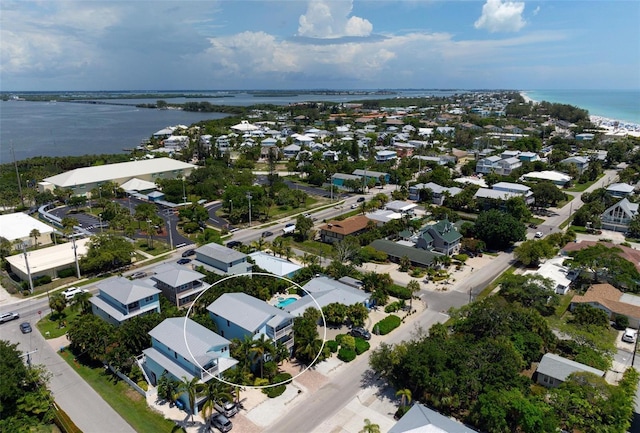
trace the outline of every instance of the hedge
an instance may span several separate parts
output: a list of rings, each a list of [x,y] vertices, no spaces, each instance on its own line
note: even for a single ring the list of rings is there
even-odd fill
[[[71,277],[75,276],[76,272],[73,268],[66,268],[58,271],[57,274],[59,278],[64,278]]]
[[[336,334],[335,341],[339,344],[343,343],[342,342],[342,338],[348,334],[338,334],[337,336]]]
[[[373,328],[374,332],[380,335],[385,335],[387,334],[396,328],[401,324],[401,320],[398,316],[390,315],[376,323]]]
[[[285,392],[286,388],[286,384],[283,384],[266,388],[262,390],[269,398],[274,398],[279,396]],[[292,375],[288,373],[282,373],[275,375],[272,381],[273,384],[285,382],[289,381],[292,377]]]
[[[340,348],[338,352],[338,358],[343,361],[345,362],[349,362],[355,359],[357,355],[355,351],[350,349]]]
[[[331,353],[333,353],[337,352],[338,348],[339,345],[337,341],[333,340],[330,340],[326,342],[326,345],[329,349]]]
[[[370,343],[365,340],[361,338],[357,337],[355,340],[355,351],[357,355],[360,355],[370,349]]]
[[[391,284],[387,291],[389,295],[395,297],[399,299],[404,299],[406,300],[411,298],[412,294],[410,290],[405,287],[394,284]]]

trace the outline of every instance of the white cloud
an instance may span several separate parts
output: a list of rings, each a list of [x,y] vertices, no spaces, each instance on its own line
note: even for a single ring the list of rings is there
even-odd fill
[[[525,6],[524,2],[516,2],[497,0],[487,0],[483,7],[481,17],[474,23],[475,29],[485,29],[492,33],[497,32],[516,32],[522,29],[526,23],[522,16]]]
[[[300,16],[299,21],[298,36],[317,38],[338,38],[348,36],[357,36],[361,37],[370,35],[373,29],[373,25],[366,19],[355,16],[348,16],[351,14],[353,5],[352,1],[312,0],[308,3],[306,14]]]

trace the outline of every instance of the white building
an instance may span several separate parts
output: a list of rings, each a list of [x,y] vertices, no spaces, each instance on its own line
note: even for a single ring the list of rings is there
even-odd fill
[[[27,252],[26,263],[24,253],[6,257],[13,273],[17,275],[21,280],[28,281],[27,261],[32,279],[47,275],[53,279],[57,277],[60,270],[71,268],[75,268],[75,259],[72,242],[62,244],[41,249]],[[76,240],[76,244],[78,259],[87,254],[88,248],[89,238]]]
[[[36,240],[39,245],[47,245],[52,242],[51,235],[55,229],[34,218],[24,213],[13,213],[11,214],[0,215],[0,237],[4,238],[13,243],[19,240],[27,244],[27,247],[34,246],[35,242],[31,235],[32,231],[36,230],[40,233]]]

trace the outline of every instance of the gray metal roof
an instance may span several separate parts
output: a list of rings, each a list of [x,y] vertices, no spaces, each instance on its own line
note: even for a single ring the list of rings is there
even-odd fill
[[[196,359],[201,365],[205,365],[208,360],[219,357],[217,355],[213,356],[210,351],[231,344],[228,340],[190,319],[183,317],[177,317],[166,319],[150,331],[149,335],[153,338],[176,352],[181,356],[188,360]],[[187,340],[189,349],[187,351]]]
[[[286,312],[268,304],[261,300],[253,297],[244,293],[225,293],[208,306],[207,310],[218,316],[227,320],[248,331],[253,332],[258,331],[265,323],[272,327],[276,327],[285,320],[290,320],[294,317]]]
[[[418,403],[413,405],[409,411],[387,432],[390,433],[477,433],[477,431],[451,418],[445,416],[421,404]]]
[[[97,285],[99,291],[109,296],[115,300],[123,304],[127,305],[131,303],[159,293],[161,291],[155,288],[140,284],[123,277],[118,277],[116,278],[107,280]]]
[[[321,308],[332,303],[339,303],[345,305],[354,305],[359,303],[363,303],[369,299],[369,294],[361,290],[335,280],[322,276],[324,277],[317,277],[308,282],[303,288],[310,292],[297,301],[287,306],[285,310],[296,316],[300,316],[308,308]]]
[[[542,358],[537,368],[537,372],[564,382],[571,373],[578,372],[589,372],[597,375],[601,377],[604,376],[605,372],[586,365],[568,359],[552,353],[547,353]]]
[[[230,263],[239,260],[246,259],[247,255],[231,248],[221,245],[214,243],[210,243],[200,247],[196,249],[196,254],[205,256],[210,257],[225,263]]]
[[[436,256],[443,256],[441,254],[413,247],[406,246],[386,239],[376,239],[369,245],[379,251],[387,253],[388,255],[399,259],[406,256],[413,262],[424,266],[428,266],[432,264],[433,260]]]
[[[194,281],[201,280],[205,277],[205,275],[193,270],[175,264],[169,263],[155,268],[156,274],[151,277],[153,279],[165,283],[174,288],[190,283]]]
[[[89,299],[90,302],[98,308],[106,313],[119,322],[128,319],[135,317],[156,309],[159,305],[152,303],[153,304],[148,304],[138,309],[133,312],[128,314],[124,314],[119,310],[114,307],[110,304],[99,297],[95,296]]]

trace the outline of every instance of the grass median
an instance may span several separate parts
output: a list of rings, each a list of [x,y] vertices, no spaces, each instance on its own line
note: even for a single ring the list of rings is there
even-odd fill
[[[90,367],[76,361],[73,352],[66,350],[59,353],[62,357],[113,409],[121,415],[124,420],[132,426],[137,432],[144,433],[171,432],[176,426],[174,422],[165,418],[160,414],[148,407],[145,398],[103,367]]]

